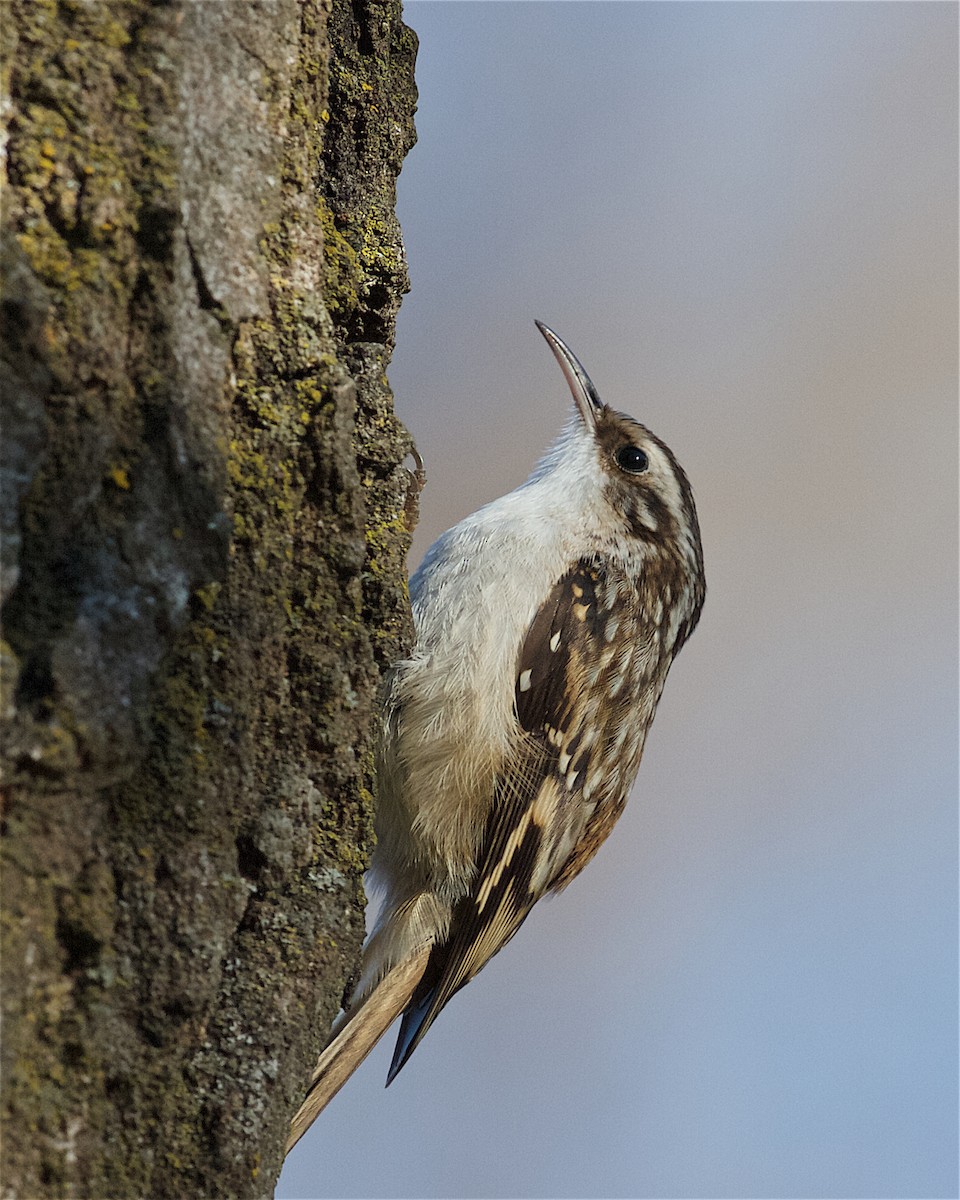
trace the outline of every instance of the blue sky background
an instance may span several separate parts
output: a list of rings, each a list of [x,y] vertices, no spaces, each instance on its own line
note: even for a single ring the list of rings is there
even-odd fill
[[[577,352],[606,400],[638,417],[672,445],[691,477],[700,507],[709,589],[701,626],[672,670],[630,805],[598,859],[562,896],[539,906],[515,939],[449,1006],[392,1087],[383,1089],[393,1038],[386,1039],[290,1156],[277,1195],[284,1197],[957,1197],[957,6],[944,3],[411,3],[404,10],[420,37],[418,141],[400,177],[400,208],[414,288],[400,314],[391,385],[429,468],[413,562],[437,534],[478,505],[519,484],[563,423],[570,397],[533,318],[547,320]]]

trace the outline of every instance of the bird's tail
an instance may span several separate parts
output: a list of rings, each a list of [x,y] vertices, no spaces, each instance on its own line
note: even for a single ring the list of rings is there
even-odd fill
[[[305,1098],[291,1123],[291,1131],[285,1150],[287,1154],[373,1048],[395,1019],[407,1006],[426,966],[433,943],[427,940],[411,955],[389,970],[352,1013],[347,1014],[327,1046],[320,1055]]]

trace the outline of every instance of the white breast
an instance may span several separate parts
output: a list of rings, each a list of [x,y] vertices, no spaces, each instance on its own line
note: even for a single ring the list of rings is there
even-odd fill
[[[417,635],[416,649],[398,676],[397,783],[409,822],[412,853],[434,866],[432,883],[461,875],[460,865],[472,863],[489,808],[494,780],[519,734],[514,710],[515,674],[520,644],[535,615],[555,583],[573,563],[601,546],[602,514],[598,509],[597,462],[593,444],[577,438],[573,427],[526,484],[461,521],[435,541],[411,582],[411,599]]]

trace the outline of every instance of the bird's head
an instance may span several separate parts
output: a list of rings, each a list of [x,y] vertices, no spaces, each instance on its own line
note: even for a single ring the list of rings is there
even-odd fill
[[[616,544],[626,549],[625,558],[650,560],[672,560],[695,589],[702,594],[703,563],[699,526],[691,487],[685,472],[668,446],[637,420],[604,404],[581,363],[559,336],[539,320],[535,322],[554,353],[572,393],[577,410],[559,442],[541,463],[537,476],[551,475],[555,484],[569,474],[572,490],[574,472],[579,478],[581,487],[589,486],[604,525],[608,524]]]

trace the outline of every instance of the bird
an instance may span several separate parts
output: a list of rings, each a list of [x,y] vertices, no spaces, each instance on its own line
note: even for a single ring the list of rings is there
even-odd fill
[[[393,1081],[448,1001],[512,938],[539,899],[566,887],[592,859],[621,814],[635,777],[669,668],[699,620],[706,593],[701,538],[691,484],[671,449],[644,425],[605,404],[577,357],[551,328],[537,321],[573,395],[573,411],[557,440],[524,484],[460,521],[434,541],[409,584],[416,639],[412,652],[387,674],[382,697],[376,766],[375,844],[367,884],[382,895],[380,914],[365,944],[356,985],[333,1029],[290,1130],[290,1149],[398,1016],[402,1019],[387,1082]]]

